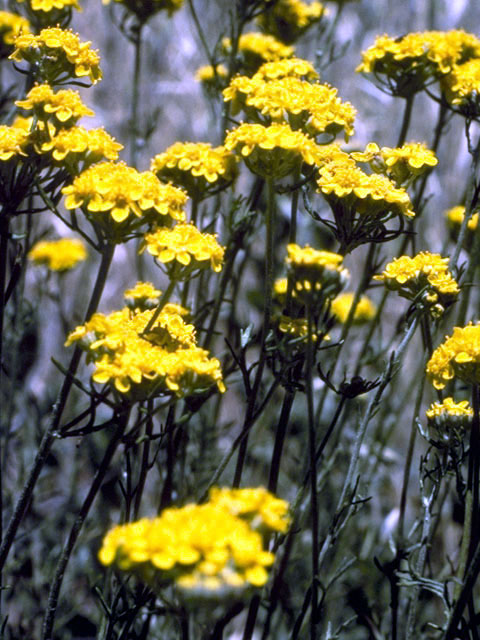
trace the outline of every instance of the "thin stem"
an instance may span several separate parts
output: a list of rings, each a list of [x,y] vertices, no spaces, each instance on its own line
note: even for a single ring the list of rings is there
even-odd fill
[[[66,568],[72,552],[81,530],[84,522],[89,512],[95,498],[102,484],[109,467],[112,459],[120,442],[127,425],[130,412],[127,410],[122,415],[118,416],[119,420],[116,431],[109,443],[91,486],[82,506],[72,527],[56,567],[55,572],[49,594],[46,612],[43,625],[43,640],[51,640],[60,591]]]
[[[246,623],[242,640],[252,640],[253,635],[255,628],[256,619],[260,603],[260,597],[257,593],[251,599]]]
[[[273,493],[276,493],[282,453],[288,426],[289,419],[295,396],[295,389],[286,389],[285,392],[278,425],[276,429],[274,446],[271,460],[268,486],[268,490]]]
[[[396,146],[401,147],[405,143],[411,119],[412,111],[415,96],[414,92],[404,99],[406,100],[401,129]]]
[[[29,475],[16,504],[0,547],[0,571],[2,570],[27,506],[32,496],[36,483],[54,442],[69,395],[82,353],[78,346],[73,353],[67,373],[55,404],[51,422],[42,439]],[[104,246],[101,262],[92,294],[85,316],[86,322],[97,309],[105,284],[116,245],[109,245]]]
[[[245,420],[244,428],[251,424],[255,413],[255,406],[261,382],[266,358],[265,349],[266,339],[269,331],[272,305],[272,296],[274,280],[274,229],[275,207],[275,191],[273,178],[267,178],[267,206],[265,226],[266,230],[265,280],[264,299],[264,314],[262,331],[260,345],[260,360],[258,364],[252,391],[249,398]],[[238,487],[240,483],[248,444],[248,431],[240,444],[233,484],[234,487]]]
[[[134,44],[134,63],[132,83],[131,121],[130,122],[130,163],[133,167],[137,167],[138,155],[138,138],[139,132],[138,121],[140,86],[141,67],[142,59],[142,35],[144,24],[140,22],[136,28],[133,42]]]
[[[176,279],[172,278],[169,283],[168,287],[163,293],[158,304],[156,309],[143,331],[141,335],[144,336],[150,331],[162,310],[166,303],[168,302],[176,284]]]
[[[308,440],[309,446],[311,509],[312,541],[312,581],[311,585],[312,593],[311,602],[310,635],[311,640],[316,640],[317,635],[316,631],[317,619],[317,580],[319,576],[319,552],[318,545],[319,541],[318,528],[317,476],[316,469],[317,465],[315,423],[315,416],[313,394],[313,369],[314,365],[313,338],[313,322],[311,305],[307,305],[307,323],[308,327],[306,365],[306,387],[308,418]]]

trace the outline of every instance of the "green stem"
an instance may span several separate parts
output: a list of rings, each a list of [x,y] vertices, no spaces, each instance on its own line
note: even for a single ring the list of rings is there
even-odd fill
[[[311,516],[312,534],[312,580],[311,587],[312,591],[311,602],[310,631],[310,636],[311,640],[316,640],[317,636],[317,581],[319,577],[319,554],[318,509],[317,486],[317,464],[316,447],[315,416],[313,394],[313,372],[314,364],[313,325],[312,310],[310,305],[307,305],[307,322],[308,328],[307,343],[306,366],[306,386],[308,417],[308,438],[310,469]]]
[[[133,167],[137,167],[138,157],[138,138],[139,134],[138,119],[139,106],[140,86],[140,81],[142,58],[142,41],[143,23],[139,23],[137,27],[133,42],[134,46],[134,66],[132,84],[131,120],[130,123],[130,163]]]
[[[415,96],[412,92],[405,100],[406,100],[402,124],[397,143],[396,147],[401,147],[405,143],[411,119],[412,111]]]
[[[168,287],[163,293],[153,315],[152,316],[144,329],[141,335],[144,336],[150,331],[162,310],[166,303],[168,302],[176,284],[176,279],[172,278],[169,283]]]
[[[266,359],[265,348],[266,341],[270,326],[271,313],[272,307],[272,298],[274,279],[274,229],[275,207],[275,191],[273,178],[267,178],[267,206],[265,227],[266,231],[265,279],[264,308],[264,314],[262,331],[260,345],[260,360],[258,364],[252,391],[249,398],[244,425],[245,430],[253,424],[256,402],[259,391]],[[239,449],[233,484],[234,487],[238,487],[240,483],[248,445],[248,437],[249,435],[248,430],[245,436],[242,440]]]
[[[81,358],[82,352],[80,348],[76,347],[72,356],[69,367],[57,400],[55,404],[51,422],[42,439],[29,475],[16,504],[0,547],[0,571],[2,570],[27,506],[30,501],[37,481],[41,471],[47,459],[56,437],[77,369]],[[101,262],[92,294],[85,317],[85,323],[97,309],[105,284],[116,245],[104,245]]]
[[[51,640],[60,591],[67,565],[74,547],[86,518],[89,512],[95,498],[102,484],[111,462],[127,426],[130,411],[128,410],[118,417],[119,419],[116,431],[109,443],[91,486],[82,506],[72,527],[56,567],[48,598],[47,609],[44,620],[42,640]]]

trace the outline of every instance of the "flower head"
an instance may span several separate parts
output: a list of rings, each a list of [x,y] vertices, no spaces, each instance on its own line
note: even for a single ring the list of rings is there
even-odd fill
[[[435,389],[443,389],[450,380],[457,378],[469,384],[480,384],[480,325],[470,324],[464,327],[455,327],[451,337],[447,336],[444,342],[435,349],[427,365],[426,371]]]
[[[161,216],[165,219],[183,220],[185,216],[184,208],[187,198],[184,192],[168,184],[162,184],[152,172],[139,172],[123,163],[103,162],[87,169],[74,179],[73,184],[63,188],[62,193],[66,196],[65,205],[67,209],[82,208],[85,214],[99,223],[106,233],[116,235],[116,230],[123,233],[146,223],[153,224]]]
[[[294,53],[294,48],[283,43],[275,37],[258,32],[249,32],[241,35],[238,44],[238,50],[242,57],[242,66],[246,72],[254,73],[263,63],[291,57]],[[222,43],[223,47],[228,54],[231,47],[231,42],[229,38],[223,38]]]
[[[28,256],[31,261],[38,265],[45,264],[50,270],[62,272],[71,270],[86,259],[88,255],[85,245],[81,240],[73,238],[65,238],[54,241],[41,241],[36,243],[29,252]]]
[[[271,530],[285,531],[288,521],[286,517],[287,503],[274,497],[262,488],[237,490],[212,489],[208,502],[202,505],[188,504],[181,508],[173,507],[166,509],[157,517],[115,527],[108,532],[104,539],[99,554],[99,559],[105,566],[115,564],[122,570],[134,570],[153,587],[160,586],[173,582],[181,589],[215,595],[231,594],[232,590],[263,586],[268,580],[268,568],[274,563],[274,553],[265,550],[261,534],[256,529],[257,520]]]
[[[217,191],[232,182],[236,176],[236,159],[233,153],[226,150],[223,146],[215,147],[208,143],[184,143],[178,142],[167,148],[163,153],[155,156],[151,163],[151,169],[160,179],[164,179],[184,188],[192,198],[201,199],[207,196],[212,190]]]
[[[13,45],[17,36],[23,33],[30,33],[30,24],[27,19],[17,14],[6,11],[0,11],[0,57],[5,58],[13,52]]]
[[[99,54],[90,48],[90,42],[81,42],[78,36],[71,31],[55,27],[43,29],[38,35],[25,34],[19,35],[14,42],[15,50],[10,57],[18,62],[25,61],[31,64],[37,76],[41,81],[54,84],[69,78],[88,77],[93,84],[99,81],[102,75],[99,65]]]
[[[436,314],[442,313],[445,307],[451,304],[456,298],[460,291],[458,284],[452,276],[448,269],[449,259],[429,252],[421,252],[414,257],[404,256],[397,258],[387,265],[384,272],[380,275],[375,275],[374,279],[383,281],[389,289],[398,291],[399,295],[415,302],[420,302]]]
[[[465,206],[461,205],[454,206],[445,212],[447,220],[447,224],[450,234],[452,240],[456,242],[459,234],[459,232],[465,217]],[[470,217],[467,223],[467,227],[464,242],[467,250],[469,250],[473,243],[474,232],[478,225],[479,213],[477,212]]]
[[[259,124],[241,124],[238,128],[231,131],[227,134],[225,141],[225,148],[229,150],[235,150],[244,160],[251,171],[265,177],[281,178],[290,174],[299,164],[304,163],[312,165],[316,162],[318,154],[318,147],[314,140],[299,131],[294,131],[286,124],[273,124],[267,127]]]
[[[195,270],[211,267],[213,271],[218,272],[222,269],[224,250],[218,243],[215,235],[202,233],[192,224],[178,224],[171,229],[167,228],[158,228],[146,234],[143,243],[143,247],[160,262],[171,267],[171,277],[182,280],[188,279]]]
[[[149,309],[155,309],[158,305],[160,301],[161,291],[155,288],[153,284],[148,282],[137,282],[137,284],[132,288],[125,291],[124,296],[127,306],[131,309],[139,309],[143,311]]]
[[[29,132],[20,127],[4,125],[0,125],[0,162],[4,162],[16,156],[27,156],[25,150],[30,141],[29,136]]]
[[[272,7],[260,15],[257,20],[263,30],[286,43],[293,43],[301,37],[308,29],[321,20],[323,16],[327,14],[327,10],[319,1],[314,1],[310,3],[299,0],[279,0]]]
[[[82,127],[73,127],[66,129],[61,129],[48,140],[40,144],[40,152],[45,153],[51,152],[53,159],[73,168],[73,173],[78,174],[77,168],[80,161],[83,169],[99,161],[105,159],[112,161],[118,159],[118,153],[123,147],[102,128],[88,130]]]
[[[30,112],[30,109],[36,117],[43,122],[50,121],[54,124],[56,128],[67,128],[74,125],[79,119],[85,116],[93,116],[94,112],[84,105],[78,92],[73,90],[65,89],[55,92],[49,84],[43,84],[35,86],[30,90],[25,99],[16,101],[15,105]]]
[[[351,291],[350,292],[342,293],[333,299],[331,303],[331,311],[338,321],[343,324],[347,321],[354,299],[354,295]],[[370,321],[374,316],[376,312],[376,308],[372,301],[366,296],[361,296],[355,308],[353,319],[353,324],[363,324]]]

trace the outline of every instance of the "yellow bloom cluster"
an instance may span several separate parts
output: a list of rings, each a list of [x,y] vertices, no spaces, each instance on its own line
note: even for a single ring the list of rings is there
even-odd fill
[[[74,8],[78,10],[82,10],[77,0],[27,0],[32,10],[35,11],[50,12],[54,10],[62,10],[70,8]],[[23,2],[26,0],[16,0],[19,2]]]
[[[118,158],[118,153],[123,147],[102,128],[87,130],[82,127],[71,127],[73,128],[59,130],[51,139],[41,144],[40,148],[41,152],[52,152],[52,157],[58,161],[62,161],[68,156],[75,154],[75,158],[84,160],[85,164],[89,165],[102,159],[115,160]]]
[[[405,143],[402,147],[396,148],[382,147],[381,149],[377,144],[372,142],[367,145],[364,152],[354,152],[350,154],[354,160],[362,162],[368,162],[373,170],[379,173],[385,173],[399,184],[409,181],[412,177],[420,175],[430,168],[438,165],[438,160],[434,152],[427,148],[426,144],[422,143]]]
[[[451,337],[447,336],[445,342],[435,349],[427,365],[426,371],[435,389],[443,389],[449,381],[455,377],[467,383],[474,384],[480,383],[480,324],[475,325],[471,323],[464,327],[455,327]]]
[[[315,164],[318,156],[318,147],[313,139],[299,131],[293,131],[288,124],[273,124],[269,126],[245,123],[227,134],[224,145],[227,150],[234,150],[242,156],[251,171],[265,177],[272,177],[281,178],[291,173],[299,163],[305,162],[310,165]]]
[[[460,105],[461,108],[478,107],[477,103],[480,96],[480,57],[476,57],[460,65],[455,65],[451,73],[446,76],[441,83],[446,97],[449,102],[454,105]]]
[[[211,489],[209,502],[201,505],[188,504],[180,508],[174,507],[166,509],[156,518],[150,520],[145,518],[137,522],[115,527],[108,532],[99,551],[99,561],[106,566],[115,563],[121,570],[136,570],[142,578],[153,586],[174,581],[180,588],[218,592],[224,590],[263,586],[268,580],[267,568],[274,564],[274,554],[264,549],[261,533],[257,529],[259,524],[263,531],[285,531],[288,526],[287,503],[274,497],[262,488],[246,489]]]
[[[45,264],[51,271],[66,271],[72,269],[87,258],[88,254],[85,245],[80,239],[68,238],[65,238],[54,241],[41,241],[36,243],[28,253],[28,258],[33,262],[37,264]]]
[[[160,301],[161,291],[155,288],[153,284],[148,282],[142,282],[140,281],[132,288],[125,291],[124,296],[127,306],[132,309],[138,309],[143,310],[155,308],[157,307]],[[180,315],[184,315],[181,312]]]
[[[317,250],[307,245],[303,248],[296,244],[288,244],[286,263],[291,274],[296,296],[302,303],[311,306],[314,301],[318,304],[318,296],[322,299],[331,298],[338,294],[345,284],[349,276],[348,270],[343,267],[343,256],[331,252]]]
[[[177,279],[183,280],[188,278],[195,270],[211,267],[214,272],[218,272],[222,270],[223,258],[225,249],[217,242],[216,235],[200,232],[196,226],[190,223],[175,225],[172,229],[166,228],[158,228],[145,235],[142,248],[145,249],[159,261],[168,266],[171,265],[171,275]]]
[[[262,63],[279,60],[283,58],[288,58],[294,55],[294,47],[285,44],[273,36],[257,32],[251,32],[240,35],[238,46],[239,53],[242,55],[244,68],[248,71],[255,72]],[[222,45],[225,51],[229,53],[231,46],[231,39],[227,37],[222,40]]]
[[[105,213],[116,223],[130,223],[137,218],[146,220],[145,216],[150,216],[150,223],[158,220],[157,215],[168,216],[175,220],[183,220],[185,216],[184,208],[187,198],[186,193],[171,185],[161,183],[152,172],[139,172],[123,163],[103,162],[87,169],[74,179],[73,184],[63,188],[62,193],[66,196],[65,205],[67,209],[82,208],[87,215],[91,215],[109,230],[109,224],[105,217]]]
[[[294,75],[265,79],[265,73],[261,70],[251,78],[237,75],[223,93],[225,101],[232,101],[232,114],[243,109],[249,118],[258,120],[262,116],[278,122],[286,122],[294,129],[301,129],[314,136],[324,133],[335,135],[343,129],[347,138],[352,134],[356,111],[350,103],[341,101],[337,94],[337,89],[324,84],[309,82]],[[292,65],[294,73],[296,67]]]
[[[29,142],[29,133],[22,128],[14,126],[0,125],[0,161],[6,161],[17,155],[26,156],[25,149]]]
[[[414,257],[402,256],[389,263],[381,275],[375,275],[373,279],[383,281],[389,289],[396,291],[402,296],[412,301],[420,301],[429,305],[435,305],[434,311],[443,312],[443,307],[452,303],[460,291],[458,284],[452,276],[448,269],[449,259],[429,252],[421,252]]]
[[[331,303],[331,312],[341,324],[345,323],[350,312],[354,298],[354,294],[351,292],[345,292],[333,299]],[[367,322],[373,318],[376,312],[376,307],[369,297],[364,295],[360,297],[354,313],[353,320],[354,324],[362,324]]]
[[[473,417],[473,410],[467,399],[459,402],[455,402],[452,397],[447,397],[441,402],[434,402],[426,412],[427,419],[434,419],[442,417]]]
[[[184,188],[191,197],[198,198],[208,196],[208,190],[213,187],[217,189],[225,186],[236,177],[236,160],[234,155],[222,146],[214,147],[208,143],[177,142],[169,147],[162,153],[155,156],[151,163],[151,171],[157,174],[160,179],[170,180],[175,184]]]
[[[315,1],[308,3],[301,0],[278,0],[273,6],[259,16],[257,20],[263,30],[286,43],[292,43],[299,39],[310,27],[319,21],[322,17],[328,13],[327,9],[319,2]]]
[[[42,121],[52,121],[57,128],[64,128],[74,125],[81,117],[88,116],[94,116],[94,112],[84,105],[78,91],[67,89],[60,90],[55,92],[49,84],[42,84],[33,87],[29,92],[24,100],[19,100],[15,102],[16,106],[29,111],[31,110],[38,119]]]
[[[465,206],[461,205],[458,205],[446,211],[447,223],[450,228],[453,231],[454,239],[458,234],[459,229],[463,222],[465,215]],[[470,218],[467,223],[467,230],[473,231],[477,228],[478,224],[479,214],[475,212]]]
[[[89,360],[95,362],[95,370],[91,378],[98,383],[111,383],[118,392],[129,395],[132,400],[145,398],[149,396],[173,393],[180,397],[216,384],[220,392],[225,390],[219,361],[215,358],[209,358],[209,352],[196,346],[195,327],[185,322],[182,316],[184,310],[176,305],[166,304],[146,334],[145,330],[156,311],[126,308],[108,315],[97,313],[85,324],[77,327],[68,337],[66,347],[77,341],[87,352]]]
[[[320,192],[324,194],[328,200],[332,197],[340,199],[349,198],[358,212],[374,216],[378,213],[390,212],[408,217],[414,217],[414,213],[411,208],[411,203],[408,193],[402,188],[397,187],[386,177],[382,175],[367,175],[357,167],[353,159],[345,155],[339,155],[319,169],[319,178],[317,182]]]
[[[24,34],[18,36],[15,40],[15,50],[10,57],[18,62],[25,61],[31,64],[43,76],[45,81],[53,83],[68,76],[73,77],[88,77],[93,84],[99,81],[102,76],[99,64],[100,59],[98,53],[90,48],[90,42],[81,42],[78,35],[69,30],[64,30],[57,27],[42,29],[38,35]]]
[[[304,59],[295,57],[291,57],[271,62],[264,63],[252,77],[260,81],[269,81],[287,77],[295,77],[300,79],[313,80],[317,79],[319,75],[313,65],[308,61]]]
[[[228,72],[226,67],[222,64],[217,64],[215,70],[212,65],[206,65],[198,68],[195,74],[195,78],[197,82],[201,82],[207,85],[214,83],[216,78],[223,79],[227,77]]]
[[[18,14],[5,11],[0,11],[0,41],[2,44],[1,49],[3,50],[6,45],[9,53],[12,51],[12,45],[14,44],[16,37],[23,33],[26,34],[30,33],[30,25],[28,20]]]

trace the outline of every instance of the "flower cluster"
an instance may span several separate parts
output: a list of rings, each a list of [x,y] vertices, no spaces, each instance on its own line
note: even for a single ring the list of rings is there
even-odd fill
[[[195,270],[211,267],[214,272],[221,272],[225,248],[217,243],[215,235],[200,232],[195,225],[188,223],[175,225],[172,229],[166,228],[157,228],[144,236],[143,247],[160,262],[166,265],[171,277],[177,280],[187,280]]]
[[[81,8],[77,0],[27,0],[30,7],[34,11],[41,11],[47,13],[51,12],[54,10],[61,10],[69,8],[74,8],[80,10]],[[23,2],[26,0],[16,0],[19,2]]]
[[[438,160],[434,152],[427,148],[426,144],[422,143],[407,143],[398,148],[380,147],[375,143],[372,142],[367,145],[364,152],[354,152],[350,154],[353,159],[357,161],[369,163],[371,167],[375,172],[385,174],[394,180],[399,185],[410,182],[414,178],[420,175],[438,164]]]
[[[267,127],[259,124],[244,123],[227,134],[224,145],[226,149],[235,151],[240,154],[251,171],[267,178],[282,178],[288,175],[300,164],[305,163],[311,165],[316,164],[318,153],[318,147],[313,139],[299,131],[293,131],[288,124],[273,124]]]
[[[328,298],[333,298],[344,286],[349,276],[348,270],[343,267],[343,256],[330,252],[317,250],[307,245],[303,248],[296,244],[288,244],[287,249],[287,254],[286,262],[291,278],[296,297],[302,304],[311,308],[316,307],[318,312],[321,307],[320,301],[324,302]]]
[[[5,11],[0,11],[0,58],[5,58],[13,52],[13,45],[17,36],[23,33],[30,33],[30,25],[28,20],[18,14]]]
[[[87,169],[74,179],[73,184],[62,189],[65,196],[65,205],[67,209],[81,208],[87,216],[99,224],[107,235],[117,238],[118,232],[122,238],[126,232],[146,223],[152,224],[159,221],[159,216],[182,221],[185,217],[184,207],[187,199],[186,193],[171,185],[161,183],[152,172],[139,172],[123,163],[103,162]]]
[[[22,128],[16,126],[0,125],[0,161],[3,162],[10,160],[13,156],[27,156],[25,150],[30,141],[29,137],[29,133]]]
[[[124,296],[127,306],[131,309],[139,309],[143,311],[149,309],[154,309],[159,305],[162,292],[154,287],[153,283],[139,281],[134,287],[125,291]],[[181,312],[180,315],[184,315]]]
[[[175,184],[184,188],[189,195],[197,200],[207,196],[212,189],[216,191],[225,187],[233,181],[236,176],[236,164],[234,155],[221,146],[213,148],[210,143],[186,143],[178,142],[167,148],[163,153],[155,156],[151,163],[151,171],[157,174],[160,179],[170,180]]]
[[[447,336],[445,342],[438,346],[433,353],[427,365],[426,371],[435,389],[443,389],[450,380],[457,378],[467,383],[474,384],[480,383],[480,324],[475,325],[471,323],[464,327],[455,327],[451,337]]]
[[[414,257],[402,256],[389,263],[382,274],[374,276],[374,279],[383,281],[388,288],[397,292],[403,297],[416,303],[423,304],[434,313],[442,313],[445,307],[451,304],[456,298],[460,291],[458,284],[451,274],[448,269],[449,259],[429,252],[421,252]]]
[[[454,105],[459,107],[460,111],[466,115],[478,116],[480,111],[479,107],[480,95],[480,57],[476,57],[460,65],[455,65],[451,73],[446,76],[442,82],[442,87],[447,101]]]
[[[83,161],[83,169],[102,159],[113,160],[118,159],[118,153],[123,147],[102,128],[88,130],[82,127],[72,127],[68,129],[61,129],[47,141],[43,142],[40,146],[40,151],[44,153],[51,152],[53,159],[64,164],[69,165],[77,166],[79,161]]]
[[[293,43],[297,40],[312,26],[321,20],[323,16],[327,14],[327,9],[318,1],[307,3],[300,0],[279,0],[274,3],[273,7],[269,8],[258,17],[257,21],[264,31],[278,38],[283,42],[288,44]]]
[[[447,397],[441,402],[434,402],[426,412],[426,416],[428,421],[428,433],[427,437],[432,444],[439,448],[452,447],[458,446],[462,441],[465,430],[471,427],[474,412],[467,399],[456,403],[452,397]]]
[[[115,527],[106,534],[99,555],[100,562],[107,566],[115,563],[122,570],[134,570],[147,582],[155,587],[174,582],[182,589],[219,593],[249,587],[261,587],[268,581],[268,569],[274,562],[274,554],[264,549],[261,532],[285,532],[289,523],[287,514],[288,504],[270,494],[263,488],[253,488],[230,490],[213,488],[207,503],[201,505],[191,504],[166,509],[157,517]]]
[[[456,242],[459,234],[459,232],[465,217],[465,206],[459,205],[449,209],[445,213],[450,234],[452,240]],[[473,241],[474,232],[478,225],[479,215],[476,211],[469,219],[467,223],[467,231],[464,242],[466,249],[470,249],[472,245]]]
[[[442,77],[451,72],[455,65],[461,64],[474,57],[480,57],[480,40],[475,36],[460,30],[454,30],[447,32],[430,31],[418,33],[411,33],[399,38],[393,38],[386,35],[378,37],[373,45],[363,53],[363,60],[356,70],[368,73],[373,73],[378,80],[381,76],[385,76],[385,82],[393,94],[406,97],[420,91],[431,81]]]
[[[68,337],[66,345],[78,342],[87,352],[87,359],[94,362],[96,368],[91,379],[100,384],[111,383],[115,390],[134,401],[157,395],[174,394],[180,397],[193,394],[216,384],[220,391],[225,391],[219,360],[209,357],[209,353],[197,346],[194,326],[184,321],[185,310],[177,305],[166,304],[159,313],[150,309],[126,308],[108,315],[97,313],[85,324],[77,327]]]
[[[22,34],[15,39],[15,49],[10,57],[18,62],[25,61],[31,64],[38,78],[52,85],[64,81],[68,78],[81,78],[88,77],[93,84],[99,81],[102,76],[99,64],[99,54],[90,48],[90,42],[81,42],[78,36],[69,30],[54,27],[43,29],[38,35]]]
[[[40,85],[35,86],[30,90],[25,99],[16,101],[16,106],[28,111],[32,111],[34,116],[43,122],[51,122],[57,128],[67,128],[74,125],[79,119],[85,116],[94,116],[94,112],[85,105],[82,101],[79,92],[71,89],[66,89],[54,91],[49,84],[44,83]]]
[[[264,121],[266,116],[271,121],[286,122],[294,129],[301,129],[306,133],[315,136],[325,133],[334,135],[343,130],[347,138],[352,135],[356,111],[350,103],[341,101],[337,94],[337,89],[317,82],[311,82],[298,77],[298,72],[309,74],[310,68],[301,66],[295,58],[295,63],[290,65],[290,73],[284,73],[289,69],[284,61],[269,64],[265,72],[262,66],[253,77],[235,76],[223,93],[225,101],[232,101],[232,113],[234,114],[242,108],[250,119]],[[279,70],[275,73],[275,67],[278,63]]]
[[[88,255],[85,245],[81,240],[72,238],[64,238],[54,241],[41,241],[36,243],[28,253],[28,258],[36,264],[45,265],[51,270],[61,272],[71,270],[86,259]]]
[[[238,44],[238,50],[242,57],[242,67],[248,72],[255,72],[264,62],[274,61],[293,56],[294,52],[294,48],[285,44],[273,36],[257,32],[249,32],[241,35]],[[222,39],[222,45],[227,55],[231,50],[231,41],[229,37]]]
[[[331,303],[331,312],[339,322],[343,324],[347,321],[354,299],[354,294],[351,292],[345,292],[334,298]],[[376,307],[369,297],[365,295],[360,297],[355,309],[353,316],[353,324],[363,324],[370,321],[374,316],[376,312]]]

